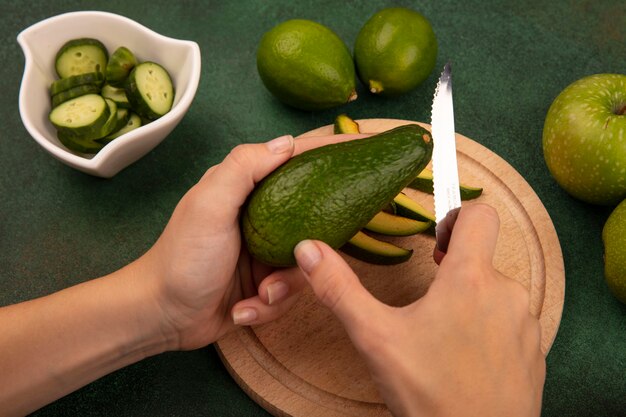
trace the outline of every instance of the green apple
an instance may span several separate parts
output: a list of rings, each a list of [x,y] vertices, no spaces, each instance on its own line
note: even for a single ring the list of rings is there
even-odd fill
[[[573,196],[586,202],[595,204],[614,205],[626,199],[626,74],[596,74],[581,79],[566,87],[555,99],[548,111],[543,130],[543,152],[548,168],[558,184]]]
[[[613,211],[608,218],[603,228],[602,235],[604,250],[605,279],[608,286],[611,291],[621,302],[626,303],[626,200],[623,200]]]

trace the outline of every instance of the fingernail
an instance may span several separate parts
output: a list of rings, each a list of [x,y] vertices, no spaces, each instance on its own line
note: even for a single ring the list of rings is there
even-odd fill
[[[274,154],[278,154],[283,153],[292,148],[292,144],[293,138],[291,135],[286,135],[275,138],[266,143],[267,148]]]
[[[288,294],[289,288],[286,283],[281,281],[277,281],[267,286],[268,305],[271,305],[278,301],[282,300]]]
[[[241,308],[233,311],[232,315],[233,321],[235,325],[245,325],[250,323],[257,319],[258,315],[257,311],[252,308]]]
[[[313,241],[309,240],[305,240],[298,243],[294,249],[294,255],[300,268],[307,274],[311,272],[320,261],[322,256],[321,252],[317,246]]]

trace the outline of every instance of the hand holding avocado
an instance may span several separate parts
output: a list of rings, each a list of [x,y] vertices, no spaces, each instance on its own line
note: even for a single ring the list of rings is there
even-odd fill
[[[366,357],[390,409],[396,413],[417,412],[430,403],[419,400],[426,397],[442,400],[435,412],[453,416],[451,407],[474,404],[512,416],[517,409],[531,416],[539,405],[543,379],[538,326],[527,310],[528,297],[519,285],[498,275],[491,267],[489,251],[493,252],[498,223],[493,216],[479,217],[471,206],[455,228],[450,248],[432,288],[424,298],[402,310],[385,306],[372,298],[337,254],[321,242],[312,243],[320,249],[306,250],[306,242],[295,249],[300,268],[274,269],[254,260],[241,244],[240,211],[256,184],[295,154],[301,154],[307,149],[364,137],[366,135],[334,135],[295,142],[289,135],[263,144],[239,145],[219,164],[209,169],[198,183],[181,199],[160,238],[142,257],[116,272],[35,300],[0,308],[0,322],[6,343],[0,343],[0,384],[11,389],[0,390],[3,412],[24,415],[108,373],[149,356],[167,351],[195,349],[213,342],[237,325],[261,324],[278,318],[289,309],[306,283],[306,272],[316,294],[339,315],[357,347]],[[476,402],[472,396],[495,387],[503,394]],[[510,334],[520,331],[525,343],[508,343]],[[523,395],[511,402],[510,392]],[[449,349],[441,363],[440,349]],[[392,365],[402,362],[409,365],[401,369]],[[493,328],[503,329],[495,338]],[[453,268],[460,262],[465,268]]]
[[[294,297],[284,297],[282,302],[275,302],[277,295],[285,295],[287,282],[291,285],[290,290],[297,290],[299,272],[295,269],[274,270],[252,258],[242,246],[239,215],[242,207],[256,183],[290,158],[295,150],[292,136],[284,136],[264,144],[248,144],[235,147],[221,163],[210,168],[198,183],[189,190],[177,206],[163,233],[144,258],[150,269],[156,271],[154,275],[162,291],[164,317],[170,318],[168,326],[182,349],[191,349],[211,343],[233,328],[233,323],[263,323],[277,318],[295,301]],[[279,281],[278,287],[271,285]]]
[[[499,228],[497,212],[488,205],[473,205],[462,208],[454,227],[448,251],[442,261],[434,281],[426,295],[412,304],[402,308],[390,307],[380,302],[363,287],[358,278],[341,257],[327,245],[319,241],[304,241],[296,247],[295,256],[315,294],[342,322],[351,340],[364,358],[382,397],[393,415],[403,416],[416,415],[478,416],[486,415],[538,416],[541,410],[542,390],[545,377],[545,360],[540,348],[540,326],[538,320],[528,313],[529,293],[520,284],[496,271],[492,264]]]

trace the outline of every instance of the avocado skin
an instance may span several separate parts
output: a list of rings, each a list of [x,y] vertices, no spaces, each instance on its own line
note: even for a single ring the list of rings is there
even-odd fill
[[[399,127],[368,138],[329,145],[311,150],[294,157],[273,172],[257,185],[248,200],[242,215],[242,225],[243,237],[252,256],[266,264],[274,266],[292,266],[296,264],[293,252],[296,243],[306,239],[322,240],[334,248],[341,247],[393,199],[430,161],[432,153],[432,141],[430,132],[418,125],[412,124]]]

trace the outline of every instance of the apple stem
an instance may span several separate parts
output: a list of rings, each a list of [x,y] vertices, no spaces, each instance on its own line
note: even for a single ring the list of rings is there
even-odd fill
[[[626,114],[626,103],[624,103],[618,110],[616,114],[618,115],[622,115]]]

